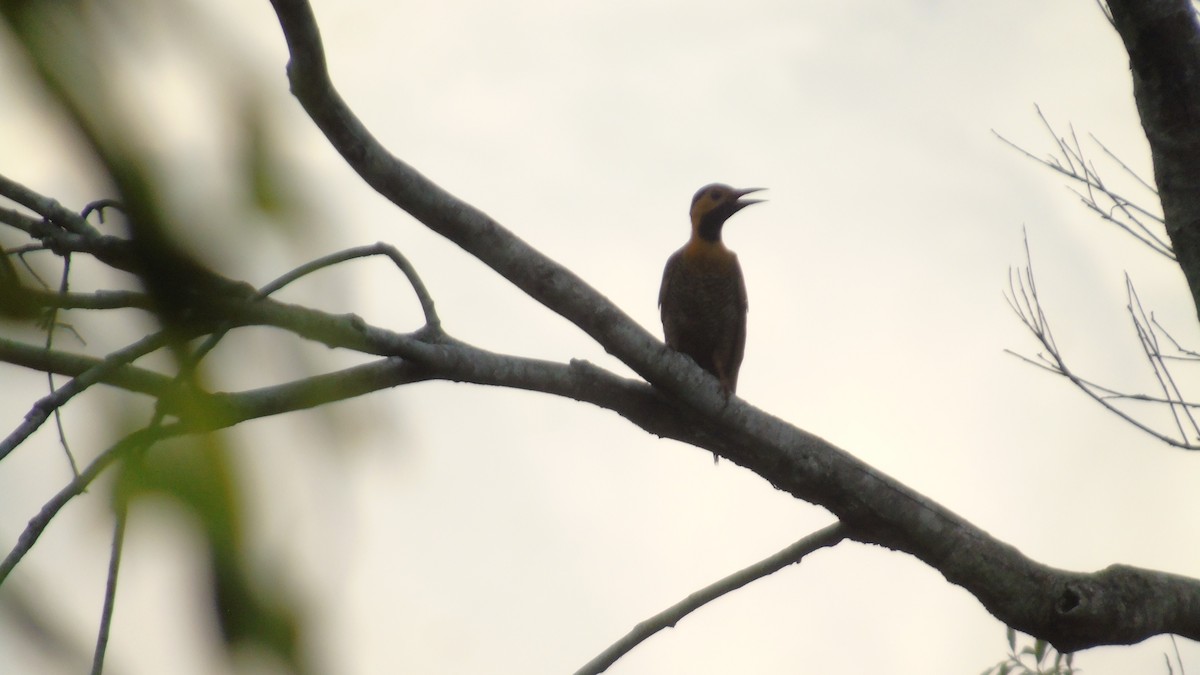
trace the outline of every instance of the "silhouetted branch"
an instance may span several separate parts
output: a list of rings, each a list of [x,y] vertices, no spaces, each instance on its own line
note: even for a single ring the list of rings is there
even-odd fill
[[[187,431],[183,425],[177,424],[163,427],[146,428],[133,432],[103,452],[69,483],[51,498],[29,522],[11,551],[0,563],[0,585],[36,542],[41,534],[65,504],[85,490],[101,472],[116,460],[135,449],[148,446],[163,439],[179,435]]]
[[[1151,312],[1150,319],[1155,329],[1170,341],[1172,346],[1178,353],[1174,355],[1164,355],[1164,358],[1168,359],[1192,361],[1200,361],[1200,352],[1193,350],[1186,349],[1171,335],[1169,331],[1158,322]]]
[[[91,675],[101,675],[104,667],[104,659],[107,648],[115,601],[116,591],[127,518],[127,505],[122,501],[115,506],[115,519],[110,558],[104,600],[98,632],[96,645],[93,656]]]
[[[577,671],[575,675],[594,675],[601,673],[639,644],[658,632],[667,628],[672,628],[687,615],[722,596],[789,566],[800,562],[805,556],[822,548],[834,546],[847,537],[846,529],[839,523],[835,523],[794,543],[775,554],[691,594],[680,602],[640,623],[629,633],[604,651]]]
[[[327,255],[300,266],[266,285],[259,292],[261,296],[269,295],[298,279],[315,271],[351,260],[359,258],[382,255],[390,259],[405,276],[416,294],[423,311],[427,327],[436,328],[441,325],[432,298],[414,267],[394,246],[381,242],[375,244],[353,248]]]
[[[1036,360],[1008,351],[1026,362],[1065,378],[1095,401],[1131,425],[1161,441],[1175,447],[1190,450],[1200,449],[1200,428],[1192,412],[1192,408],[1200,408],[1200,403],[1186,401],[1177,384],[1158,342],[1157,325],[1144,310],[1131,280],[1126,276],[1128,302],[1126,307],[1152,372],[1163,394],[1158,397],[1145,394],[1128,394],[1096,383],[1080,375],[1070,368],[1055,341],[1037,291],[1027,236],[1025,242],[1026,264],[1022,270],[1009,270],[1009,292],[1005,295],[1009,305],[1043,348]],[[1159,431],[1118,406],[1117,401],[1145,402],[1165,405],[1171,413],[1178,436],[1173,436]]]
[[[1195,178],[1200,175],[1200,137],[1193,131],[1200,127],[1200,89],[1193,64],[1200,62],[1200,30],[1197,23],[1196,3],[1191,0],[1106,0],[1113,24],[1129,56],[1129,70],[1136,107],[1149,147],[1165,231],[1171,242],[1171,250],[1188,283],[1194,307],[1200,310],[1200,194]]]
[[[998,619],[1026,633],[1046,639],[1063,651],[1139,640],[1164,631],[1200,636],[1200,582],[1118,565],[1092,575],[1063,572],[1036,563],[932,501],[860,461],[834,445],[751,406],[736,396],[724,399],[714,379],[657,340],[582,279],[532,247],[477,208],[455,197],[385,149],[341,98],[331,82],[313,10],[305,0],[271,0],[289,48],[288,78],[294,95],[331,144],[368,185],[434,231],[463,248],[534,299],[573,323],[654,387],[681,422],[689,419],[702,440],[696,444],[755,472],[781,490],[829,509],[847,527],[848,537],[910,553],[940,571],[946,579],[967,589]],[[414,346],[411,359],[432,358]],[[363,336],[372,340],[376,334],[368,327]]]
[[[713,379],[689,359],[674,352],[571,271],[534,249],[479,209],[454,197],[384,149],[333,89],[312,8],[302,0],[272,0],[290,50],[289,80],[297,99],[347,163],[379,193],[486,264],[537,301],[576,325],[645,380],[622,378],[581,360],[563,364],[492,353],[460,342],[440,330],[428,295],[413,274],[408,277],[422,304],[426,326],[409,334],[390,333],[354,315],[334,315],[275,300],[247,285],[209,273],[203,279],[219,283],[186,288],[185,320],[171,326],[186,340],[207,335],[210,345],[228,330],[243,326],[275,326],[297,337],[384,358],[334,373],[232,394],[188,391],[207,411],[202,417],[171,406],[176,377],[137,369],[132,359],[87,361],[59,352],[30,355],[27,345],[0,345],[0,351],[23,361],[83,370],[74,377],[138,387],[160,400],[159,412],[180,418],[164,428],[138,431],[100,455],[36,515],[0,568],[0,582],[28,550],[60,508],[122,454],[172,435],[199,432],[410,382],[443,379],[540,391],[588,402],[616,411],[651,433],[691,443],[754,471],[775,487],[830,510],[843,525],[842,536],[912,554],[973,594],[997,619],[1068,650],[1101,644],[1125,644],[1167,631],[1200,638],[1200,582],[1120,565],[1089,574],[1057,570],[1032,560],[943,507],[828,442],[753,407],[736,396],[726,399]],[[85,253],[112,267],[139,275],[157,304],[177,257],[156,260],[151,229],[162,224],[142,211],[136,250],[129,240],[97,233],[84,218],[7,180],[0,180],[0,192],[41,216],[33,219],[16,211],[0,211],[0,221],[22,231],[55,254]],[[1031,272],[1012,278],[1012,304],[1027,311],[1030,325],[1050,348],[1054,345]],[[119,169],[95,129],[83,130],[110,173]],[[140,187],[135,176],[113,177],[123,199]],[[1076,147],[1064,142],[1068,164],[1082,164],[1085,177],[1093,172]],[[323,259],[298,268],[282,281],[328,266]],[[150,207],[127,200],[131,211]],[[392,259],[408,275],[402,259]]]
[[[29,294],[32,300],[39,306],[67,309],[101,310],[118,309],[131,309],[152,310],[152,304],[149,296],[134,291],[100,290],[88,293],[77,293],[73,292],[63,293],[30,289]]]
[[[1082,186],[1082,190],[1071,188],[1084,204],[1104,220],[1117,226],[1157,253],[1175,261],[1173,248],[1159,232],[1163,229],[1164,218],[1159,214],[1149,210],[1126,198],[1105,183],[1092,161],[1088,159],[1072,125],[1069,126],[1069,139],[1057,133],[1039,107],[1035,106],[1039,118],[1055,144],[1057,153],[1046,158],[1036,156],[993,130],[996,137],[1025,156],[1055,171]],[[1157,190],[1091,134],[1092,141],[1126,173],[1151,195],[1152,199],[1157,202]]]
[[[29,209],[47,221],[70,233],[87,238],[94,238],[102,236],[87,222],[86,217],[63,206],[54,199],[40,195],[35,191],[0,174],[0,195]],[[16,226],[17,222],[12,222],[5,216],[16,212],[0,210],[0,221]],[[107,204],[107,199],[100,202],[93,202],[93,205]]]
[[[155,333],[111,354],[101,362],[85,371],[66,384],[37,401],[26,415],[24,421],[0,443],[0,461],[22,443],[56,410],[79,393],[137,359],[162,347],[167,343],[162,333]]]
[[[1167,364],[1160,348],[1154,325],[1144,310],[1131,279],[1126,273],[1126,284],[1128,301],[1127,307],[1143,350],[1174,420],[1181,439],[1187,440],[1187,448],[1200,448],[1200,429],[1190,409],[1197,406],[1186,402]]]

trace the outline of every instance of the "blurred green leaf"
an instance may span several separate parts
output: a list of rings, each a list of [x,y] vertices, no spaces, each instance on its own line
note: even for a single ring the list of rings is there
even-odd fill
[[[1048,644],[1044,640],[1038,639],[1035,641],[1033,653],[1039,665],[1043,662],[1047,652],[1047,648]]]
[[[225,641],[232,648],[251,645],[273,653],[296,672],[301,670],[297,649],[298,622],[293,612],[278,602],[264,599],[247,568],[244,550],[242,508],[235,488],[234,471],[227,451],[216,434],[204,434],[163,443],[132,457],[120,466],[115,498],[133,506],[149,497],[164,498],[180,506],[196,526],[203,538],[212,576],[211,594],[215,615]]]

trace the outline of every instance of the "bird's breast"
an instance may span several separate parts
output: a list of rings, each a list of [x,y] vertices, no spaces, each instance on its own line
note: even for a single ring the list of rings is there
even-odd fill
[[[675,321],[698,328],[715,323],[724,324],[745,315],[742,274],[736,255],[718,243],[700,242],[699,245],[688,244],[673,257],[667,267],[665,283],[666,293],[662,300],[664,312],[672,314]]]

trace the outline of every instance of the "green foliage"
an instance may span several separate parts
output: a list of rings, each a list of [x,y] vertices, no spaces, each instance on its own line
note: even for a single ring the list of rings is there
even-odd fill
[[[214,613],[225,640],[231,648],[254,646],[273,654],[291,666],[294,672],[300,671],[296,648],[298,628],[295,616],[278,602],[265,598],[263,592],[257,588],[246,562],[242,523],[244,519],[235,484],[235,472],[227,449],[216,434],[201,434],[158,444],[128,458],[120,467],[114,493],[119,507],[136,506],[141,502],[153,503],[155,496],[173,502],[191,518],[202,537],[209,565]]]
[[[1009,626],[1006,631],[1009,652],[1006,659],[982,672],[982,675],[1072,675],[1083,671],[1073,666],[1073,655],[1059,653],[1044,640],[1036,639],[1032,644],[1018,648],[1017,632]]]
[[[234,451],[219,434],[201,432],[218,426],[219,413],[203,395],[208,351],[226,332],[211,329],[223,317],[204,314],[204,298],[251,292],[209,271],[217,245],[200,251],[181,234],[191,228],[206,244],[236,230],[223,221],[239,222],[239,242],[246,234],[246,224],[302,221],[290,207],[298,201],[265,109],[251,81],[239,77],[231,56],[200,62],[197,92],[210,92],[211,107],[194,113],[220,130],[232,117],[231,132],[221,136],[212,158],[232,157],[224,166],[229,175],[222,189],[206,187],[201,161],[194,172],[167,171],[175,148],[154,90],[134,102],[127,96],[147,49],[158,42],[142,41],[149,30],[166,26],[188,27],[179,34],[204,47],[203,31],[193,30],[185,9],[164,7],[151,20],[139,3],[31,2],[0,0],[0,21],[34,84],[48,95],[69,126],[66,130],[95,168],[94,182],[112,191],[99,203],[115,207],[122,217],[107,229],[125,234],[132,245],[111,256],[96,256],[105,264],[133,275],[150,300],[149,307],[163,332],[172,385],[148,423],[135,412],[113,425],[126,438],[90,470],[76,471],[71,496],[80,493],[106,467],[116,467],[113,497],[118,524],[108,591],[115,596],[125,513],[171,505],[200,536],[209,578],[212,616],[231,655],[244,649],[268,654],[294,674],[308,671],[300,653],[302,619],[282,590],[249,564],[242,474],[233,458]],[[0,255],[0,321],[37,319],[50,289],[39,291],[24,281],[11,255]],[[103,237],[87,225],[88,210],[61,219],[47,215],[58,203],[38,210],[45,226],[94,244]],[[34,240],[19,248],[0,246],[0,253],[68,257],[64,251]],[[101,671],[112,602],[104,609],[93,672]],[[197,349],[192,338],[210,332],[209,346]],[[44,511],[48,522],[62,505],[53,501]],[[168,42],[183,56],[192,43]],[[20,547],[10,558],[14,566],[29,546]],[[47,202],[30,191],[24,204]],[[55,411],[70,397],[51,400]],[[42,529],[25,534],[31,543]],[[67,291],[68,267],[60,290]],[[38,219],[20,216],[36,226]],[[198,202],[212,211],[193,208]]]

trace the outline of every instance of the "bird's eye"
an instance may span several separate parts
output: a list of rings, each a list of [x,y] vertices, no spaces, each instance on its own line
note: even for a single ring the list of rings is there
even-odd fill
[[[722,191],[718,189],[712,189],[709,194],[710,198],[714,201],[719,201],[722,197]]]

